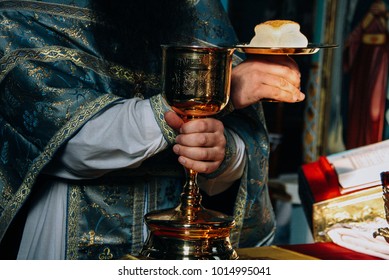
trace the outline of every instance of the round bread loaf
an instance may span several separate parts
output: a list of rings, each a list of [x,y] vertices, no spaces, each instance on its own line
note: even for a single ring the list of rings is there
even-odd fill
[[[248,46],[255,47],[285,47],[289,48],[298,47],[307,47],[308,41],[305,35],[301,33],[299,24],[293,21],[289,20],[270,20],[256,25],[254,29],[255,35],[250,42]]]

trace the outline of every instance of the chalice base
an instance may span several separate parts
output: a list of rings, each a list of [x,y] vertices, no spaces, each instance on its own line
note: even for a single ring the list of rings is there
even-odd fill
[[[176,208],[151,212],[145,215],[145,221],[149,231],[149,235],[140,253],[140,258],[153,259],[178,260],[231,260],[238,259],[238,255],[231,245],[229,237],[231,229],[235,224],[232,218],[221,213],[203,208],[196,212],[196,219],[189,221],[182,214],[180,207]]]

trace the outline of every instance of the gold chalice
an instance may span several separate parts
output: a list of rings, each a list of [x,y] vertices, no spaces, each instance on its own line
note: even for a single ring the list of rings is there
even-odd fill
[[[140,253],[142,258],[160,259],[237,259],[238,257],[230,242],[230,232],[234,225],[234,221],[231,217],[218,212],[206,209],[201,204],[201,196],[197,182],[197,174],[194,170],[186,169],[186,182],[183,188],[180,204],[176,208],[151,212],[145,215],[145,222],[149,230],[149,235]],[[226,105],[229,99],[232,63],[232,56],[234,48],[173,45],[163,45],[163,66],[162,70],[163,90],[164,97],[174,110],[186,121],[196,118],[201,118],[211,116],[221,111]]]

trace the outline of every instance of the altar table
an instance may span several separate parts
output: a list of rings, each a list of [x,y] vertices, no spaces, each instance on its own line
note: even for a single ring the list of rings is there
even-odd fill
[[[359,253],[337,245],[331,242],[318,242],[318,243],[287,245],[277,245],[252,248],[244,248],[236,250],[240,259],[246,260],[253,259],[276,260],[381,260],[379,258],[364,254]]]

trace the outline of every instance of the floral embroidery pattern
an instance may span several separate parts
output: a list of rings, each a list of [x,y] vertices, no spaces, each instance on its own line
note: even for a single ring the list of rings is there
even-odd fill
[[[113,255],[108,247],[105,247],[103,251],[104,252],[100,254],[99,257],[100,260],[109,260],[113,259]]]
[[[0,159],[3,164],[7,164],[8,162],[8,145],[9,147],[8,141],[6,141],[3,146],[0,153]]]
[[[25,111],[23,115],[23,123],[26,129],[31,132],[37,127],[38,123],[38,113],[35,111],[31,112]]]

